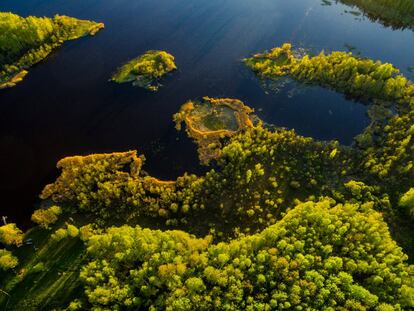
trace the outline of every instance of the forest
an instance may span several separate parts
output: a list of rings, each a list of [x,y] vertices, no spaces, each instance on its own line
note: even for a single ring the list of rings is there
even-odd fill
[[[187,172],[171,180],[158,178],[145,171],[145,155],[135,150],[64,157],[56,165],[59,175],[39,193],[40,204],[31,214],[32,228],[23,232],[16,223],[3,221],[0,230],[0,307],[9,310],[258,310],[359,310],[400,311],[414,308],[414,83],[392,64],[341,51],[323,51],[313,54],[297,49],[290,43],[244,58],[241,66],[262,81],[293,80],[300,84],[328,89],[367,106],[369,125],[355,139],[354,145],[346,146],[335,140],[325,141],[301,135],[294,130],[268,124],[254,114],[254,109],[237,98],[206,97],[188,99],[171,118],[177,132],[183,128],[197,149],[200,163],[207,171],[199,174]],[[28,68],[41,60],[64,41],[95,34],[103,24],[58,15],[53,18],[20,17],[10,13],[0,13],[0,87],[12,86],[22,78]],[[147,90],[144,96],[157,96],[161,78],[177,69],[174,56],[162,50],[151,50],[121,66],[111,79],[111,86],[128,82]],[[411,27],[402,20],[402,27]]]
[[[79,249],[72,260],[79,277],[63,291],[62,276],[53,275],[54,269],[45,272],[41,255],[29,259],[23,258],[23,279],[18,281],[9,272],[5,287],[11,293],[21,291],[21,287],[38,273],[42,278],[53,278],[57,297],[62,297],[64,291],[68,310],[87,309],[142,309],[193,310],[195,305],[202,309],[232,310],[236,309],[259,310],[282,309],[407,310],[414,306],[414,268],[393,237],[412,255],[412,220],[406,221],[413,211],[413,190],[409,171],[398,171],[408,165],[411,158],[396,158],[390,170],[380,151],[368,153],[373,147],[363,149],[340,146],[337,142],[326,143],[299,136],[292,130],[270,130],[260,122],[229,138],[222,147],[220,157],[216,159],[217,166],[203,176],[185,175],[173,181],[162,181],[142,172],[144,157],[132,152],[70,157],[58,162],[61,173],[56,182],[45,187],[40,198],[55,205],[34,212],[32,219],[40,226],[36,230],[50,232],[46,248],[53,248],[56,243],[74,243],[80,239],[86,245]],[[3,252],[4,269],[17,269],[19,258],[11,253],[22,241],[22,233],[15,225],[1,226],[0,237],[8,246]],[[30,304],[28,299],[11,300],[18,307],[27,308]],[[386,167],[379,171],[366,169],[373,162]],[[410,140],[404,144],[413,150]]]
[[[30,67],[46,58],[54,49],[60,46],[63,42],[76,39],[88,35],[95,35],[98,31],[104,27],[104,24],[57,15],[53,18],[31,16],[24,18],[12,13],[6,13],[0,12],[0,89],[5,88],[12,87],[23,79]]]

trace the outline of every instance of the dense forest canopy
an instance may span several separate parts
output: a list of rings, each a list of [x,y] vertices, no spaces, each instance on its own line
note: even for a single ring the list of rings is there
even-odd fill
[[[55,48],[61,45],[64,41],[76,39],[88,35],[93,35],[105,26],[101,23],[96,23],[91,21],[81,20],[65,16],[61,16],[57,15],[53,18],[30,16],[26,18],[21,17],[12,13],[6,13],[0,12],[0,89],[14,86],[27,73],[26,70],[43,59]]]
[[[87,266],[82,269],[81,276],[86,286],[85,293],[94,308],[104,309],[108,308],[162,310],[302,310],[306,309],[317,310],[398,310],[414,307],[413,288],[414,267],[405,263],[407,257],[391,238],[387,227],[379,213],[373,211],[370,206],[354,204],[336,205],[329,198],[316,203],[311,202],[300,204],[290,211],[276,224],[257,234],[236,239],[228,243],[212,244],[209,236],[201,240],[180,231],[158,231],[126,226],[108,229],[104,234],[93,235],[87,239],[87,250],[91,258]]]
[[[132,151],[66,157],[57,163],[60,174],[53,183],[46,185],[40,195],[41,204],[31,217],[36,226],[25,233],[13,222],[0,225],[0,307],[13,310],[279,310],[370,310],[391,311],[414,309],[414,103],[414,84],[392,65],[339,51],[309,55],[300,54],[287,43],[268,51],[245,59],[245,64],[264,80],[278,80],[285,76],[305,84],[328,88],[367,105],[371,124],[358,136],[351,147],[343,146],[336,141],[321,141],[299,135],[293,130],[268,125],[252,114],[254,110],[238,99],[206,97],[187,101],[172,118],[178,130],[185,123],[187,133],[197,144],[201,163],[209,166],[206,173],[199,175],[186,173],[173,180],[160,180],[144,171],[145,156]],[[7,87],[21,79],[27,69],[65,41],[95,33],[104,25],[63,16],[51,18],[20,17],[10,13],[0,13],[0,86]],[[119,83],[129,82],[155,92],[160,85],[158,80],[176,68],[173,56],[163,51],[151,50],[119,68],[112,80]]]

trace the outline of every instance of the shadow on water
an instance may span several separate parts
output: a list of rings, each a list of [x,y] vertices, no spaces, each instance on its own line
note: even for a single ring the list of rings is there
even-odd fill
[[[412,65],[408,51],[414,49],[413,34],[409,31],[396,32],[369,21],[356,21],[348,15],[341,15],[342,6],[321,7],[319,0],[297,0],[293,1],[273,0],[84,0],[7,0],[0,3],[0,11],[10,11],[22,15],[52,16],[57,13],[106,23],[106,28],[93,38],[86,38],[66,43],[45,61],[31,69],[25,81],[14,88],[0,92],[0,174],[1,214],[7,214],[11,220],[26,223],[41,188],[57,176],[55,165],[60,158],[71,155],[136,149],[148,158],[143,169],[160,178],[174,178],[186,171],[202,174],[205,169],[198,164],[195,145],[183,134],[175,131],[171,117],[186,100],[206,96],[239,98],[254,109],[266,122],[294,129],[300,134],[321,139],[337,139],[347,145],[367,124],[366,109],[362,105],[347,101],[340,95],[316,87],[308,88],[292,96],[292,90],[287,88],[278,93],[266,93],[258,81],[243,65],[240,60],[253,53],[269,49],[286,41],[318,51],[322,49],[344,49],[344,44],[355,46],[365,56],[391,62],[402,69]],[[118,85],[107,82],[111,75],[119,65],[149,49],[163,49],[175,55],[179,70],[165,80],[164,87],[156,94],[128,85]]]

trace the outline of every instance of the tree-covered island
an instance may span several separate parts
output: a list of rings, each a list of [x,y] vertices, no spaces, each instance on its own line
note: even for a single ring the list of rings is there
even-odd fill
[[[29,68],[44,59],[55,49],[64,43],[65,41],[72,40],[88,35],[95,35],[98,31],[104,27],[104,24],[86,20],[80,20],[72,17],[56,15],[54,18],[29,16],[25,18],[12,13],[8,13],[0,12],[0,89],[12,87],[21,82],[28,72]]]
[[[164,51],[151,50],[130,61],[119,68],[116,73],[112,76],[111,80],[117,83],[125,83],[132,82],[133,86],[138,86],[154,92],[158,90],[161,85],[159,81],[165,75],[177,69],[176,65],[174,62],[174,56]]]

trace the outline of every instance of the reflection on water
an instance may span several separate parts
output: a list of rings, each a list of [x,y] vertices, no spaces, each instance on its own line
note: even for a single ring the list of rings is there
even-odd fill
[[[244,57],[290,41],[295,45],[315,51],[325,50],[344,50],[345,43],[356,48],[364,56],[392,63],[403,69],[414,65],[410,51],[414,49],[413,31],[397,31],[366,20],[359,22],[350,14],[340,15],[348,7],[343,5],[321,6],[319,0],[115,0],[2,0],[0,4],[0,11],[10,11],[22,15],[52,16],[57,13],[105,23],[106,28],[95,37],[69,42],[55,52],[44,62],[33,68],[23,83],[14,88],[0,92],[0,159],[3,164],[0,169],[1,214],[9,214],[12,221],[26,219],[41,188],[55,176],[55,164],[59,158],[70,155],[136,149],[148,157],[144,169],[161,178],[172,178],[186,171],[200,172],[195,145],[182,133],[176,132],[171,117],[185,101],[205,96],[238,98],[256,110],[257,114],[267,122],[294,129],[299,133],[321,139],[337,139],[346,144],[367,125],[366,109],[363,105],[345,100],[341,95],[315,87],[296,90],[290,85],[278,92],[266,92],[255,77],[241,62]],[[165,86],[156,94],[126,85],[111,84],[107,81],[121,63],[151,49],[167,50],[175,56],[179,70],[166,81]]]
[[[364,15],[374,22],[378,22],[388,27],[392,27],[394,29],[402,29],[409,28],[414,29],[414,1],[410,0],[335,0],[336,4],[339,2],[360,9],[364,14]],[[350,10],[345,10],[345,13],[349,13],[355,16],[360,16],[362,12]],[[333,3],[328,0],[322,0],[322,5],[330,5]]]

